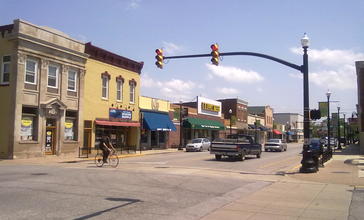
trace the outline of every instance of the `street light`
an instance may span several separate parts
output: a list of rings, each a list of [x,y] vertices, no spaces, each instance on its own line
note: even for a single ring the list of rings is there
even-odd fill
[[[301,40],[301,45],[303,49],[304,53],[303,58],[303,64],[301,67],[301,71],[303,74],[303,83],[304,95],[303,93],[304,101],[304,140],[303,153],[303,157],[301,161],[302,167],[301,165],[300,172],[303,173],[310,173],[317,172],[318,170],[317,166],[316,166],[314,161],[312,152],[309,151],[310,132],[309,103],[309,87],[308,64],[308,57],[307,50],[309,46],[309,39],[306,32]]]
[[[230,121],[230,136],[232,133],[232,109],[229,109]]]
[[[331,92],[328,90],[326,94],[327,98],[327,107],[328,105],[327,110],[328,114],[327,118],[327,122],[328,136],[328,148],[330,155],[331,158],[332,152],[330,140],[330,129],[331,131],[330,126],[330,100]]]
[[[182,123],[183,123],[182,116],[183,115],[182,112],[182,101],[181,99],[179,103],[180,105],[179,119],[180,125],[180,142],[178,150],[183,150],[183,133],[182,126],[183,128]]]

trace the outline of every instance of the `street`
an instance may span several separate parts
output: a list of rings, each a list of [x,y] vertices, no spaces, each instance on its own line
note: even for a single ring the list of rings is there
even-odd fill
[[[243,196],[255,192],[270,184],[269,179],[280,175],[300,162],[300,144],[289,144],[287,152],[263,152],[261,159],[252,158],[242,161],[236,161],[225,159],[221,161],[215,161],[214,156],[206,152],[179,152],[122,159],[118,168],[105,167],[99,168],[95,167],[93,160],[71,163],[62,163],[42,165],[0,164],[0,182],[1,188],[0,197],[4,202],[0,203],[1,212],[0,219],[198,219],[227,204]],[[255,178],[253,174],[265,176],[266,179]]]

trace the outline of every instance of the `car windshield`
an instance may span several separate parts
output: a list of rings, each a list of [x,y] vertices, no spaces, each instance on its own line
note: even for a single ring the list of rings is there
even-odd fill
[[[279,143],[280,143],[280,139],[269,139],[268,142]]]
[[[193,138],[192,143],[201,143],[202,141],[202,139],[194,139]]]

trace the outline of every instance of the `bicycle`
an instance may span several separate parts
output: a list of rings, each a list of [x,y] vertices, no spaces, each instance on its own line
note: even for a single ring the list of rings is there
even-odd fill
[[[116,168],[118,166],[119,162],[119,160],[116,149],[111,145],[110,145],[112,149],[107,159],[107,162],[111,167]],[[104,164],[103,157],[103,153],[102,151],[97,153],[95,157],[95,163],[97,167],[102,167]]]

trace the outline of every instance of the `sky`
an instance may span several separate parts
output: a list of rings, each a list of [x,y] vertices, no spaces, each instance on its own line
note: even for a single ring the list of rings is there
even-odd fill
[[[319,101],[326,101],[326,91],[331,90],[331,111],[335,111],[339,105],[342,112],[349,114],[356,110],[357,99],[357,87],[355,61],[364,61],[364,1],[358,0],[299,0],[183,0],[61,0],[0,0],[1,9],[0,18],[0,25],[12,24],[13,20],[19,18],[37,25],[55,28],[80,41],[87,42],[125,57],[144,63],[141,75],[141,95],[175,102],[196,100],[196,95],[212,99],[237,98],[247,101],[249,106],[258,106],[269,105],[277,112],[303,113],[303,81],[302,74],[296,70],[273,61],[257,57],[247,56],[222,56],[219,66],[212,66],[209,57],[166,60],[163,69],[158,69],[155,64],[155,49],[162,48],[165,56],[204,54],[211,53],[210,44],[218,43],[220,53],[229,52],[252,52],[261,53],[276,57],[298,65],[302,65],[303,53],[300,40],[305,32],[311,40],[308,50],[309,68],[309,96],[311,109],[317,109]]]

